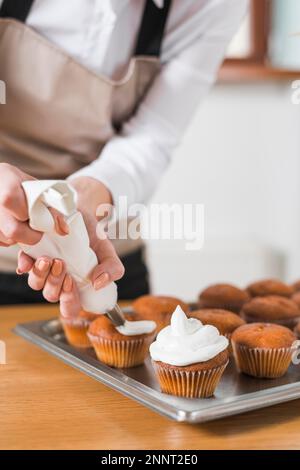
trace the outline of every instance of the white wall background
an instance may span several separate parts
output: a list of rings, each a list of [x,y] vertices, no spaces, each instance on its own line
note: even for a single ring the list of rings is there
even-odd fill
[[[299,127],[300,107],[291,103],[291,83],[266,82],[235,85],[217,85],[197,112],[168,172],[154,197],[153,202],[169,203],[178,202],[205,203],[205,241],[203,249],[197,252],[186,252],[183,243],[176,241],[148,241],[148,256],[152,277],[152,284],[154,293],[177,294],[188,300],[193,299],[201,288],[209,283],[223,280],[243,285],[254,278],[269,276],[279,276],[289,281],[300,276],[300,133]]]

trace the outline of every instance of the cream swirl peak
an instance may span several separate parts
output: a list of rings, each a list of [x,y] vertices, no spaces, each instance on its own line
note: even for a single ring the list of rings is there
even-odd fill
[[[213,358],[226,349],[229,342],[224,336],[220,335],[216,327],[209,325],[203,325],[200,320],[193,318],[187,318],[180,306],[177,306],[172,316],[170,325],[161,330],[157,337],[156,341],[151,344],[150,349],[150,354],[153,360],[164,362],[171,365],[180,366],[185,366],[200,362],[204,362]]]
[[[152,333],[155,329],[157,324],[153,321],[144,320],[138,321],[128,321],[126,320],[124,324],[120,326],[116,327],[117,331],[121,334],[125,335],[126,336],[132,336]]]

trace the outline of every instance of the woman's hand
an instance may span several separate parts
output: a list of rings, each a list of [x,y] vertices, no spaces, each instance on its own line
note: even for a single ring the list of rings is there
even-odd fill
[[[33,245],[39,242],[43,234],[30,228],[28,222],[28,211],[26,197],[22,185],[23,181],[34,180],[34,178],[11,165],[4,163],[0,163],[0,246],[9,246],[18,243],[23,243],[29,245]],[[55,221],[56,232],[64,236],[69,231],[62,215],[54,210],[50,210]]]
[[[39,258],[35,261],[23,252],[19,252],[18,267],[17,273],[21,274],[29,272],[28,281],[29,286],[34,290],[38,291],[42,290],[44,298],[51,303],[60,301],[60,307],[62,315],[68,317],[75,317],[79,314],[80,306],[79,295],[77,287],[71,276],[66,271],[65,263],[59,259],[54,259],[44,256]]]
[[[99,262],[91,274],[91,280],[96,291],[106,286],[111,282],[120,279],[124,273],[124,268],[111,243],[107,238],[103,239],[99,239],[96,232],[97,226],[96,209],[101,204],[112,204],[111,194],[106,187],[101,183],[90,177],[82,177],[72,180],[70,183],[76,190],[78,194],[78,209],[82,214],[86,225],[90,240],[90,245],[96,254]],[[43,290],[43,294],[46,299],[51,302],[55,302],[60,301],[60,306],[61,314],[66,317],[76,317],[81,309],[77,286],[70,276],[66,271],[65,265],[63,261],[58,259],[54,260],[46,257],[42,257],[35,261],[23,252],[19,254],[18,267],[18,273],[30,272],[28,281],[31,288],[35,290]]]
[[[124,274],[124,268],[111,242],[102,231],[101,238],[97,237],[97,227],[98,221],[96,217],[97,208],[102,204],[106,206],[108,205],[112,206],[112,200],[111,195],[107,188],[100,182],[90,177],[81,177],[71,181],[78,194],[78,209],[82,213],[89,236],[91,247],[96,254],[99,262],[98,266],[92,272],[91,279],[96,290],[106,286],[111,282],[120,279]]]

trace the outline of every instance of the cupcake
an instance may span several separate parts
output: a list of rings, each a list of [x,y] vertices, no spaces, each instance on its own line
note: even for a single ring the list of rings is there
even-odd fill
[[[138,298],[133,302],[132,306],[135,312],[139,314],[143,319],[148,320],[152,320],[156,322],[157,326],[157,331],[159,331],[170,323],[171,316],[178,304],[186,314],[189,312],[189,306],[185,303],[177,298],[164,296],[145,295]]]
[[[228,284],[215,284],[207,288],[200,293],[199,298],[198,304],[199,308],[213,308],[229,310],[233,312],[239,313],[241,309],[245,302],[249,301],[249,296],[246,291],[242,290],[235,286]]]
[[[160,331],[155,342],[150,345],[150,353],[155,372],[162,392],[173,395],[189,398],[203,398],[212,396],[228,363],[228,339],[220,335],[216,327],[209,325],[202,325],[201,321],[195,318],[187,318],[183,310],[178,306],[173,314],[171,318],[171,324]]]
[[[212,325],[216,327],[221,335],[225,336],[230,341],[233,331],[246,322],[238,315],[232,312],[226,310],[218,309],[201,309],[199,310],[193,311],[190,313],[190,317],[196,318],[201,321],[202,325]],[[232,349],[229,347],[230,353]]]
[[[296,338],[292,331],[287,328],[280,325],[267,323],[251,323],[253,324],[244,325],[235,330],[232,336],[232,344],[234,356],[238,370],[248,375],[261,378],[275,378],[283,376],[286,372],[291,362],[293,353],[295,350],[294,342]]]
[[[275,295],[286,297],[290,297],[294,292],[292,287],[286,284],[279,280],[275,279],[265,279],[267,280],[262,280],[252,283],[247,287],[247,291],[251,297]]]
[[[112,367],[123,368],[133,367],[142,364],[147,356],[149,351],[149,347],[156,334],[156,324],[152,321],[139,321],[142,319],[136,314],[125,314],[126,321],[123,326],[115,327],[109,319],[105,315],[101,315],[89,326],[88,335],[97,356],[100,361]]]
[[[68,343],[76,347],[81,348],[88,348],[92,346],[87,335],[87,331],[92,321],[94,321],[99,315],[81,310],[77,318],[66,318],[60,315],[60,320]]]
[[[241,312],[241,315],[247,323],[258,322],[276,323],[293,329],[299,319],[300,315],[299,307],[297,305],[293,300],[278,296],[266,296],[264,297],[256,297],[246,304],[244,306]]]

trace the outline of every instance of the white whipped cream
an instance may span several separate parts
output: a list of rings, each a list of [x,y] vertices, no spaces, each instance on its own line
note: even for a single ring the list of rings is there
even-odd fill
[[[117,331],[123,335],[129,336],[133,336],[137,335],[146,334],[152,333],[155,329],[157,324],[153,321],[129,321],[125,320],[125,322],[123,325],[116,327]]]
[[[171,365],[180,366],[185,366],[200,362],[204,362],[213,358],[226,349],[229,343],[227,338],[219,334],[218,329],[211,325],[203,325],[200,320],[193,318],[187,318],[180,306],[177,306],[171,318],[171,324],[160,331],[155,342],[150,345],[150,354],[153,360],[164,362]]]

